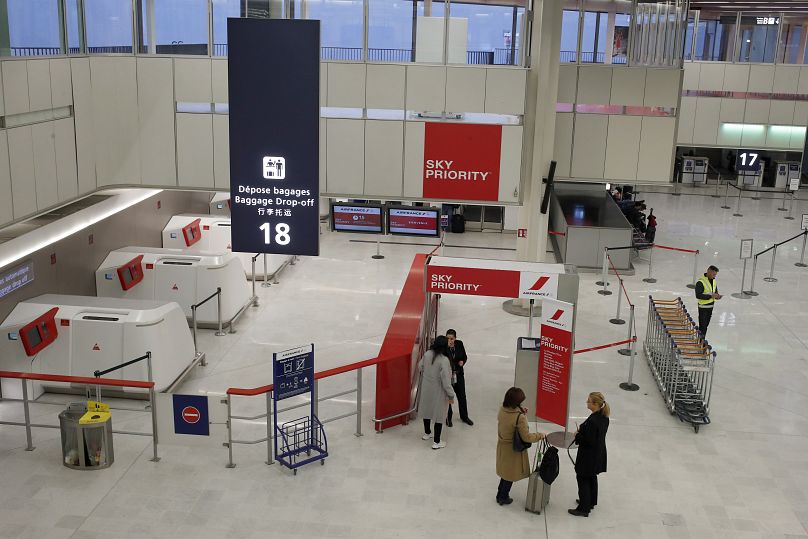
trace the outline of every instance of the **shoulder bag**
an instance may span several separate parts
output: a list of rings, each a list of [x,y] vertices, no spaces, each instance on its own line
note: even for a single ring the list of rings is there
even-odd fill
[[[532,443],[523,441],[519,432],[518,426],[519,418],[522,414],[521,411],[517,416],[513,437],[513,447],[514,451],[519,452],[525,451],[532,446]]]

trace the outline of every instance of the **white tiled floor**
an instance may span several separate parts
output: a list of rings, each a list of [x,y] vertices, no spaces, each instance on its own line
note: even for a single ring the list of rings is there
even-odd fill
[[[523,512],[525,482],[513,487],[514,505],[499,508],[494,501],[495,416],[502,395],[513,380],[515,338],[526,333],[526,320],[505,314],[498,298],[444,297],[439,327],[457,329],[471,355],[466,377],[474,428],[459,424],[446,431],[447,449],[433,452],[421,439],[418,422],[374,435],[369,418],[373,414],[375,371],[364,372],[364,437],[353,437],[353,418],[327,424],[330,455],[325,466],[306,466],[295,477],[277,465],[265,466],[265,446],[235,446],[236,469],[225,469],[227,450],[219,446],[194,447],[160,446],[162,462],[151,463],[149,439],[127,436],[115,437],[116,462],[108,471],[76,472],[59,465],[58,430],[35,429],[35,452],[25,452],[23,429],[0,426],[0,537],[464,537],[808,537],[808,330],[808,269],[795,268],[800,242],[779,250],[775,284],[760,279],[768,270],[768,255],[762,256],[755,287],[762,295],[746,301],[728,296],[740,288],[739,238],[755,237],[757,251],[799,232],[799,214],[808,211],[808,203],[798,203],[796,221],[785,221],[777,200],[743,201],[743,219],[719,208],[723,200],[695,195],[648,194],[643,196],[659,217],[658,244],[702,249],[699,266],[719,265],[719,287],[726,296],[717,306],[709,337],[718,352],[711,423],[696,433],[667,412],[641,355],[634,376],[642,390],[632,394],[617,389],[628,373],[628,360],[612,349],[576,356],[571,415],[578,421],[585,415],[584,397],[590,390],[603,390],[614,411],[608,437],[609,471],[600,477],[601,493],[598,508],[586,519],[566,515],[576,496],[574,472],[562,451],[562,474],[554,484],[548,512],[540,516]],[[271,382],[271,352],[304,342],[316,342],[318,371],[376,355],[413,254],[430,249],[411,245],[383,245],[384,261],[371,260],[375,244],[354,242],[362,236],[323,234],[321,256],[289,268],[277,286],[259,289],[262,304],[243,318],[238,333],[219,338],[206,331],[200,341],[210,361],[180,388],[184,392],[221,392],[231,386],[251,387]],[[654,255],[654,286],[642,282],[648,267],[643,260],[625,283],[637,308],[639,339],[644,337],[647,296],[682,297],[695,309],[689,288],[694,259],[689,255],[657,250]],[[596,294],[596,274],[581,275],[577,349],[625,338],[626,327],[609,324],[617,299]],[[513,258],[514,237],[490,232],[449,236],[448,245],[484,246],[498,249],[447,248],[446,255]],[[143,417],[131,413],[116,413],[116,428],[148,428]],[[262,397],[235,401],[235,413],[249,415],[263,411]],[[335,392],[351,387],[353,376],[341,376],[323,384],[321,392]],[[238,438],[261,437],[264,422],[238,425]],[[58,407],[34,406],[35,421],[54,423]],[[322,406],[321,417],[350,411],[350,395],[344,401]],[[0,417],[20,417],[18,404],[0,402]]]

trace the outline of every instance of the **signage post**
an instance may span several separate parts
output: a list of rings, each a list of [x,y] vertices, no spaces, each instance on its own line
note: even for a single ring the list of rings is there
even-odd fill
[[[570,303],[544,298],[542,308],[536,406],[535,416],[565,428],[563,433],[554,433],[551,443],[557,446],[567,443],[570,389],[572,374],[574,323],[574,305]],[[563,441],[556,440],[563,434]]]
[[[230,18],[228,24],[229,123],[232,235],[232,250],[240,252],[317,256],[319,252],[319,200],[320,44],[320,22],[315,20],[294,20]]]
[[[285,466],[296,471],[298,467],[327,457],[327,448],[322,425],[316,417],[316,407],[317,399],[314,376],[314,345],[311,344],[273,354],[273,400],[274,450],[276,460]],[[310,405],[309,416],[278,425],[278,403],[283,400],[308,393]],[[300,461],[299,458],[304,452],[307,456]]]
[[[746,271],[747,261],[753,257],[753,239],[742,239],[740,245],[740,259],[743,260],[743,265],[742,278],[740,292],[730,294],[737,299],[748,299],[752,296],[744,292],[744,288]]]

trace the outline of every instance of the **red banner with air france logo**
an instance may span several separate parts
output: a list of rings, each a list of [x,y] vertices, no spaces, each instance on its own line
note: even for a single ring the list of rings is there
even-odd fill
[[[502,130],[502,125],[491,125],[433,122],[427,122],[425,128],[423,184],[423,197],[442,200],[464,200],[497,201],[499,197],[499,183]]]
[[[544,297],[542,301],[542,314],[537,389],[536,416],[565,428],[567,428],[569,391],[571,382],[571,372],[573,352],[573,335],[574,305]]]

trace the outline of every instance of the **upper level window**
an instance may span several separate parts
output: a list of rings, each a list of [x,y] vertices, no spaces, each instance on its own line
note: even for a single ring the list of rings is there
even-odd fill
[[[4,0],[6,11],[7,21],[0,20],[0,55],[13,56],[34,56],[62,54],[60,35],[60,20],[58,4],[55,0]],[[6,46],[2,33],[8,32]]]
[[[693,52],[693,59],[704,61],[731,61],[735,51],[735,28],[737,21],[737,13],[721,12],[712,12],[701,10],[696,33],[695,48]]]
[[[141,33],[139,47],[141,53],[162,54],[189,54],[208,55],[208,0],[137,0],[137,12]]]
[[[86,27],[86,38],[88,52],[92,54],[127,53],[131,54],[133,41],[132,36],[132,5],[131,0],[84,0]]]
[[[777,37],[780,24],[780,14],[747,13],[740,16],[739,42],[739,53],[738,62],[773,63],[777,45]]]

